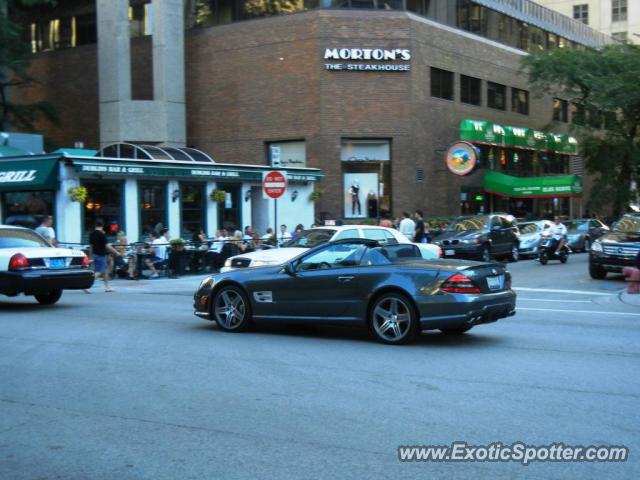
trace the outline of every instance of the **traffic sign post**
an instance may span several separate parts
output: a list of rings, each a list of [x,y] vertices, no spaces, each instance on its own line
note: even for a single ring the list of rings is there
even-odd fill
[[[277,205],[277,199],[283,196],[287,187],[287,181],[286,172],[278,171],[263,172],[263,190],[264,198],[272,198],[274,201],[274,221],[275,225],[274,232],[276,247],[279,247],[278,236]]]

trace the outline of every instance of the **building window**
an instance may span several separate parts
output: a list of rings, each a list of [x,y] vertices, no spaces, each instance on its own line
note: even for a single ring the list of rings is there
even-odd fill
[[[481,79],[476,78],[464,75],[460,75],[460,99],[462,103],[474,105],[481,105],[481,87],[482,83]]]
[[[612,22],[624,21],[628,20],[627,19],[627,0],[612,0]]]
[[[454,76],[453,72],[431,67],[431,96],[449,100],[453,100],[453,93],[454,89],[453,86]]]
[[[226,194],[225,202],[218,203],[218,228],[227,230],[230,237],[237,230],[242,230],[242,224],[241,183],[231,183],[227,184],[217,183],[217,189],[224,191]]]
[[[557,98],[553,98],[553,120],[561,122],[568,122],[568,101]]]
[[[585,24],[588,24],[588,4],[573,5],[573,19],[580,21]]]
[[[390,213],[391,185],[391,158],[390,141],[386,139],[343,139],[341,143],[341,158],[343,178],[343,217],[348,218],[373,218],[386,215]]]
[[[54,205],[55,193],[51,191],[38,191],[36,192],[8,192],[2,193],[3,216],[2,223],[22,226],[33,229],[37,228],[45,217],[54,214]]]
[[[205,184],[201,183],[180,183],[181,214],[182,213],[180,237],[191,241],[200,229],[205,229],[205,213],[206,209],[205,196]]]
[[[529,113],[529,91],[515,88],[512,88],[512,103],[511,107],[513,112],[516,112],[521,114],[528,115]]]
[[[571,123],[578,125],[586,125],[586,116],[584,107],[576,103],[571,103]]]
[[[139,188],[140,210],[140,222],[142,235],[146,235],[152,231],[158,232],[167,225],[166,192],[167,188],[165,183],[161,182],[157,183],[145,182],[139,182]],[[177,232],[170,232],[175,235]]]
[[[504,85],[492,82],[487,82],[487,97],[488,107],[491,108],[501,110],[506,110],[506,86]]]
[[[84,215],[84,231],[87,238],[95,228],[96,221],[99,219],[104,222],[104,231],[109,238],[115,238],[119,230],[123,230],[122,205],[122,183],[117,181],[114,182],[82,180],[82,186],[86,187],[88,192],[87,198],[83,205]]]
[[[306,145],[304,140],[300,141],[294,141],[272,142],[268,143],[267,146],[268,164],[273,167],[279,168],[294,167],[306,167]]]

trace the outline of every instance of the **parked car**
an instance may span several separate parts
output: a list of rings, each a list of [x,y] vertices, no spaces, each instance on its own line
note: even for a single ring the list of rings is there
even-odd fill
[[[469,216],[462,216],[455,219],[450,223],[445,231],[434,239],[433,243],[441,247],[445,258],[466,258],[477,259],[488,262],[493,258],[504,257],[516,262],[519,257],[519,232],[515,217],[507,214],[499,214]]]
[[[594,241],[591,246],[589,256],[589,272],[591,277],[595,279],[604,279],[608,272],[613,272],[620,273],[625,266],[635,266],[635,259],[640,251],[640,214],[627,214],[614,224],[611,231],[606,233]]]
[[[592,242],[599,237],[610,230],[606,225],[599,220],[595,219],[576,219],[566,222],[564,222],[567,228],[567,243],[570,248],[575,251],[589,251]]]
[[[453,260],[425,260],[415,244],[388,244],[379,246],[379,242],[363,239],[348,239],[322,244],[303,253],[281,266],[240,269],[207,277],[201,283],[194,294],[194,314],[214,322],[224,331],[235,332],[249,329],[253,320],[294,321],[356,325],[370,328],[377,339],[388,344],[407,343],[423,330],[438,329],[446,333],[462,333],[479,324],[492,322],[515,314],[516,296],[511,289],[511,277],[503,264]]]
[[[541,220],[539,221],[535,221],[518,223],[519,235],[519,253],[521,257],[528,257],[537,256],[539,251],[539,246],[541,239],[541,235],[545,228],[549,228],[552,224],[552,222],[547,220]]]
[[[273,265],[281,265],[295,257],[306,250],[327,242],[353,238],[363,238],[388,243],[412,244],[407,237],[393,229],[384,227],[360,225],[319,227],[303,231],[297,236],[279,248],[256,251],[231,257],[226,260],[221,272],[229,271],[233,269]],[[425,259],[434,259],[441,257],[441,251],[439,247],[432,244],[415,243]]]
[[[0,294],[11,296],[22,294],[34,297],[41,304],[55,304],[60,298],[64,289],[83,289],[90,288],[94,281],[94,273],[89,268],[89,259],[82,251],[64,248],[55,248],[34,231],[21,227],[0,225]]]
[[[12,226],[19,226],[35,230],[42,222],[42,220],[47,216],[43,215],[14,215],[6,218],[4,224]]]

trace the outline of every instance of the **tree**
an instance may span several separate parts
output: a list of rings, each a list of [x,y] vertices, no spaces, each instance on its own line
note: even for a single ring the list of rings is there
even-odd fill
[[[252,16],[259,16],[286,13],[292,13],[303,9],[302,1],[296,0],[245,0],[244,9],[246,13]]]
[[[585,159],[587,172],[596,176],[590,207],[598,210],[611,203],[614,215],[619,215],[626,210],[633,196],[632,186],[638,184],[640,173],[640,89],[637,82],[640,77],[640,47],[629,44],[607,45],[599,50],[558,49],[528,56],[522,62],[529,71],[529,79],[533,93],[551,92],[573,103],[576,108],[574,115],[573,129],[579,141],[581,152]]]
[[[53,3],[49,0],[0,0],[0,130],[7,130],[10,125],[17,130],[33,131],[35,122],[41,117],[55,123],[59,120],[53,107],[50,103],[42,101],[30,103],[17,103],[12,101],[9,94],[12,89],[23,88],[38,82],[29,74],[30,54],[30,45],[25,39],[22,26],[19,20],[22,9],[41,4]]]

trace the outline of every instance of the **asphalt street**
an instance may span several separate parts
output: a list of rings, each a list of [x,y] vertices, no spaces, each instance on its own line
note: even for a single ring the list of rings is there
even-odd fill
[[[192,315],[191,295],[202,277],[140,281],[114,281],[115,293],[104,293],[101,285],[94,286],[92,295],[67,291],[58,305],[43,308],[29,298],[0,298],[0,479],[143,479],[394,478],[575,478],[640,479],[640,301],[618,294],[624,285],[620,277],[599,281],[588,279],[586,254],[575,254],[566,265],[522,261],[510,265],[518,298],[518,315],[474,329],[461,337],[425,332],[415,345],[393,347],[375,343],[365,330],[308,326],[262,325],[248,333],[228,334]],[[521,441],[534,446],[559,442],[569,445],[627,445],[631,458],[625,463],[536,463],[526,466],[516,463],[400,463],[397,451],[399,445],[445,445],[461,440],[475,445]]]

